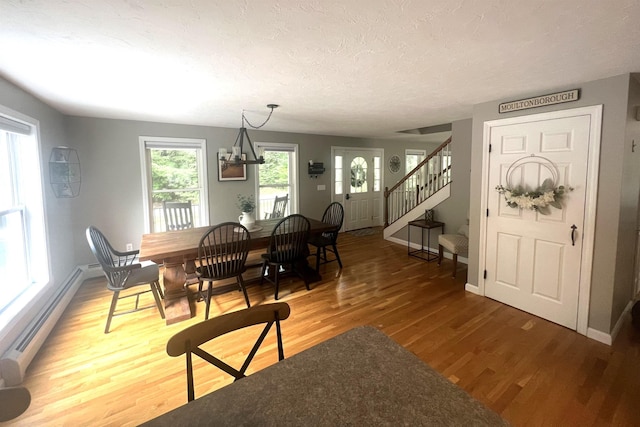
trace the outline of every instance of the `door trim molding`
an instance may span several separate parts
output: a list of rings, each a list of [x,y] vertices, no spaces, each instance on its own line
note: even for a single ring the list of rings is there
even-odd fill
[[[493,127],[579,116],[590,116],[589,144],[587,172],[587,182],[585,192],[585,217],[583,235],[583,241],[578,299],[577,332],[583,335],[587,335],[592,270],[595,234],[595,227],[601,138],[602,116],[603,105],[596,105],[577,108],[489,121],[484,122],[483,137],[482,180],[481,187],[481,212],[486,212],[489,192],[489,146],[491,131]],[[479,250],[477,288],[472,290],[481,295],[485,295],[484,265],[486,267],[487,219],[485,214],[480,222],[479,237]]]

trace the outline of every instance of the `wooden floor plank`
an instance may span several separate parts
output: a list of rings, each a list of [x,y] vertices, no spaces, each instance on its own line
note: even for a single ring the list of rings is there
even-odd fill
[[[338,244],[344,268],[340,271],[336,262],[320,267],[324,278],[307,291],[300,279],[286,278],[281,285],[281,300],[291,304],[292,314],[282,325],[286,357],[290,356],[358,325],[374,325],[516,426],[560,425],[565,426],[604,425],[640,425],[640,336],[626,320],[617,341],[610,347],[516,309],[464,291],[466,272],[461,264],[456,280],[451,278],[451,261],[445,260],[442,267],[407,256],[406,247],[382,240],[380,229],[367,237],[341,233]],[[136,425],[186,403],[184,359],[167,357],[164,346],[171,335],[203,319],[204,304],[191,301],[194,318],[167,326],[155,309],[114,318],[109,335],[102,332],[111,296],[102,279],[84,282],[29,368],[24,384],[32,393],[32,404],[25,413],[9,425],[63,425],[122,426]],[[231,383],[231,377],[195,358],[196,397]],[[227,361],[241,363],[249,349],[244,347],[252,331],[246,330],[212,345],[211,351],[223,353]],[[245,308],[242,294],[235,290],[213,297],[211,316]],[[249,374],[277,362],[276,341],[270,336],[250,367]],[[248,290],[252,305],[273,302],[273,288],[254,284]]]

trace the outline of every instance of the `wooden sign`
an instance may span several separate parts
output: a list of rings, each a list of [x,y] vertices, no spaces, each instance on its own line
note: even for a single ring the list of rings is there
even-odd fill
[[[557,104],[576,101],[579,100],[579,89],[572,90],[525,99],[499,104],[499,113],[506,113],[521,110]]]

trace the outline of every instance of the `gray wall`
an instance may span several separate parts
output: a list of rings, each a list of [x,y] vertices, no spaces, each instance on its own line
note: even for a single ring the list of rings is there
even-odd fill
[[[83,232],[88,225],[95,225],[105,232],[114,246],[121,247],[130,242],[137,248],[144,230],[142,182],[139,149],[139,136],[199,138],[207,140],[210,224],[237,219],[239,214],[236,204],[237,194],[255,194],[254,176],[255,166],[247,166],[247,181],[219,182],[217,178],[217,149],[225,146],[228,150],[235,140],[238,130],[234,129],[77,117],[69,117],[69,138],[78,149],[83,171],[82,193],[78,199],[82,201],[74,212],[74,227],[76,259],[79,264],[94,262],[85,240]],[[330,173],[326,173],[317,179],[310,178],[307,172],[308,160],[321,161],[330,166],[330,149],[331,145],[356,146],[360,140],[352,138],[259,131],[249,131],[253,142],[270,142],[293,143],[299,145],[299,212],[305,215],[319,218],[330,201]],[[327,191],[317,191],[317,184],[326,184]]]
[[[640,83],[632,77],[629,81],[629,96],[626,114],[626,132],[622,154],[623,162],[622,166],[619,220],[617,239],[617,250],[615,274],[611,314],[611,326],[615,323],[622,314],[629,301],[634,296],[635,286],[635,270],[631,268],[635,262],[635,256],[636,236],[640,187],[640,122],[636,118],[636,110],[640,104]],[[634,140],[637,145],[634,150],[632,146]]]
[[[614,302],[614,286],[616,275],[622,277],[628,275],[628,270],[633,270],[633,263],[626,265],[618,265],[616,260],[622,245],[619,241],[621,234],[631,232],[621,223],[622,207],[621,186],[623,182],[623,170],[629,170],[629,167],[623,167],[625,156],[630,154],[630,149],[626,148],[625,130],[627,122],[627,106],[630,75],[626,74],[601,80],[557,88],[549,88],[548,92],[553,92],[577,88],[581,88],[581,99],[576,102],[498,115],[498,104],[514,98],[498,100],[474,106],[471,161],[470,214],[470,226],[469,283],[477,285],[483,266],[478,265],[480,246],[478,233],[482,216],[480,194],[481,196],[483,127],[485,121],[537,113],[602,104],[604,105],[603,115],[595,242],[590,301],[589,327],[609,334],[612,328],[612,322],[619,317],[619,307],[627,305],[629,297],[621,284],[621,291],[616,293]],[[540,94],[523,92],[519,99]],[[638,193],[636,189],[635,202],[637,210]],[[625,250],[633,252],[634,245]]]
[[[80,203],[74,213],[75,256],[79,264],[94,262],[85,240],[83,232],[88,225],[95,225],[105,232],[114,246],[121,247],[130,242],[137,248],[144,230],[141,170],[139,156],[139,136],[201,138],[207,141],[210,214],[210,224],[231,220],[236,220],[239,214],[235,205],[237,193],[255,194],[254,166],[247,166],[248,181],[218,182],[217,177],[217,149],[225,146],[228,150],[235,140],[238,129],[233,129],[79,117],[68,117],[68,134],[72,145],[77,146],[83,170],[83,179]],[[252,142],[274,142],[299,144],[299,213],[319,218],[331,200],[330,183],[331,146],[379,148],[392,151],[404,156],[404,148],[428,149],[439,144],[430,144],[413,141],[366,140],[355,138],[299,134],[249,130]],[[324,163],[328,171],[317,179],[308,177],[307,168],[309,159]],[[388,172],[385,176],[385,186],[394,178]],[[316,190],[321,183],[327,188],[323,191]]]

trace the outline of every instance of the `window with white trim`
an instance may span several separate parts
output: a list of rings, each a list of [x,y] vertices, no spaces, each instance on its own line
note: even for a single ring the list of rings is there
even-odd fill
[[[209,222],[207,171],[206,140],[200,139],[153,137],[140,137],[143,177],[143,187],[145,195],[145,230],[152,232],[166,231],[166,227],[163,210],[163,201],[172,202],[184,202],[191,201],[193,217],[195,227],[206,226]]]
[[[297,186],[298,180],[298,145],[283,143],[265,143],[255,142],[255,151],[262,152],[266,163],[259,165],[256,169],[256,181],[257,219],[264,219],[267,215],[272,213],[275,197],[282,197],[288,194],[288,202],[285,211],[285,216],[298,212]]]
[[[19,297],[33,286],[44,286],[49,280],[49,265],[45,227],[43,194],[37,125],[15,120],[11,117],[0,114],[0,279],[0,316],[9,311],[11,306]]]

